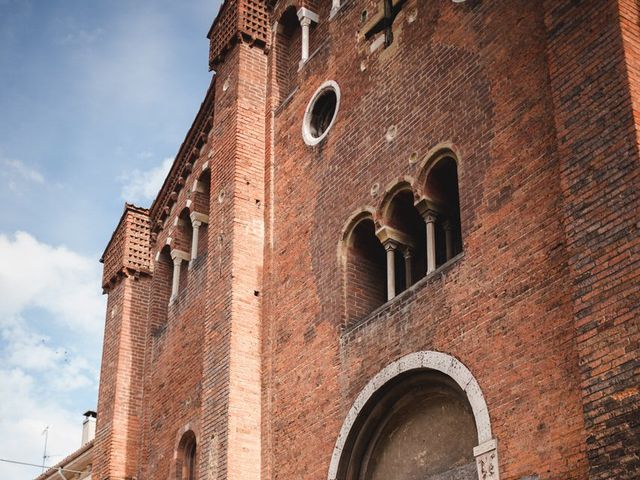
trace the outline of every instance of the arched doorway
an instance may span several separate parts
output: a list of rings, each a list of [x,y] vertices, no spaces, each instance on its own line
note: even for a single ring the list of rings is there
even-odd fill
[[[476,381],[466,367],[453,357],[439,352],[417,352],[394,362],[374,377],[360,394],[347,416],[337,442],[328,475],[329,480],[461,480],[498,480],[498,471],[496,442],[492,437],[486,404]]]

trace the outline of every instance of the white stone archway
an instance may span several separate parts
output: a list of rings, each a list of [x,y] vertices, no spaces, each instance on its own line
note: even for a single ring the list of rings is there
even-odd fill
[[[375,393],[392,379],[404,373],[416,370],[431,370],[440,372],[452,378],[465,393],[472,409],[476,425],[478,437],[478,446],[474,448],[474,454],[478,470],[478,479],[483,480],[499,480],[497,441],[492,435],[490,419],[485,399],[477,381],[467,367],[454,357],[444,353],[433,351],[422,351],[409,354],[397,360],[386,367],[373,377],[359,394],[348,413],[345,419],[334,448],[328,473],[328,480],[337,480],[338,470],[345,445],[353,426],[361,411]]]

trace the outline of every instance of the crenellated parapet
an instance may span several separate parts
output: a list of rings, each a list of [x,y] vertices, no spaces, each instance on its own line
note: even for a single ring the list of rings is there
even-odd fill
[[[115,230],[100,260],[104,264],[103,271],[102,286],[105,291],[110,290],[113,285],[117,283],[120,277],[131,274],[137,275],[144,274],[150,274],[150,229],[149,210],[132,205],[127,203],[118,225]]]
[[[209,62],[210,68],[214,69],[216,65],[223,61],[225,54],[240,40],[263,48],[267,46],[269,35],[269,27],[267,6],[265,0],[225,0],[207,36],[210,41],[210,53]]]

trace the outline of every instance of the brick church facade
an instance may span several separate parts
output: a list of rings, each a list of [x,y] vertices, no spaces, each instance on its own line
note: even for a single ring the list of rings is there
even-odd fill
[[[96,480],[218,480],[635,479],[640,478],[639,416],[640,190],[640,6],[632,0],[264,0],[225,0],[209,32],[212,83],[151,209],[127,205],[104,254],[103,288],[108,295],[92,478]]]

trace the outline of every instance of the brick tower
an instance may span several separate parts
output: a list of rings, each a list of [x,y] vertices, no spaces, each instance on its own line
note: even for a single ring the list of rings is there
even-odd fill
[[[217,71],[207,95],[156,201],[148,212],[129,206],[104,256],[106,290],[109,295],[109,311],[121,312],[120,323],[107,319],[99,408],[97,456],[106,460],[95,463],[94,477],[99,479],[146,478],[182,478],[182,469],[223,472],[226,478],[258,478],[260,471],[260,438],[258,434],[261,418],[259,334],[263,252],[265,100],[266,85],[266,7],[250,1],[226,2],[211,29],[211,68]],[[146,220],[145,266],[135,270],[123,263],[131,256],[126,239],[136,235],[128,221],[134,213]],[[137,327],[133,339],[124,338],[123,324]],[[127,395],[126,405],[117,402],[118,395]],[[115,380],[126,377],[128,384],[120,386]],[[126,360],[135,351],[135,366]],[[111,437],[126,439],[119,443]]]
[[[148,309],[151,280],[151,264],[149,254],[149,241],[150,235],[148,211],[126,204],[122,216],[101,260],[104,264],[103,289],[108,295],[98,409],[102,413],[94,449],[94,471],[104,478],[127,478],[136,476],[141,436],[141,427],[144,360],[146,347]]]
[[[640,476],[639,414],[640,174],[638,96],[640,12],[636,1],[618,0],[480,2],[476,0],[225,0],[209,34],[212,83],[161,190],[149,211],[128,205],[104,255],[104,290],[109,294],[100,392],[93,478],[97,480],[233,480],[586,479],[634,479]]]

